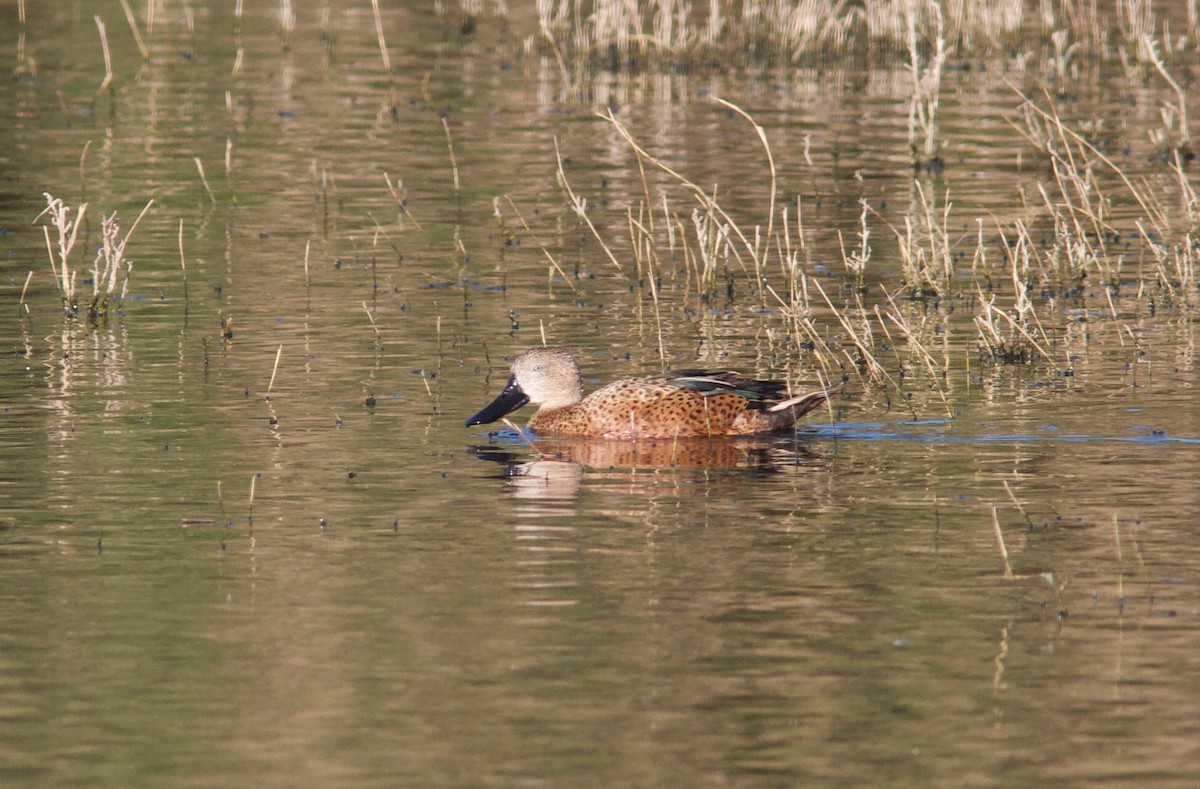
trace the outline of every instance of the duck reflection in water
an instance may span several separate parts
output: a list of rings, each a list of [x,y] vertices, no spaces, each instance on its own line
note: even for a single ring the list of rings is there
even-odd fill
[[[585,469],[593,481],[620,483],[620,489],[626,493],[641,489],[652,495],[661,485],[664,471],[685,478],[710,479],[708,475],[715,471],[760,477],[796,470],[819,473],[824,467],[825,454],[803,446],[792,437],[773,437],[624,441],[584,438],[535,439],[531,444],[538,454],[532,459],[528,452],[516,451],[513,445],[477,445],[469,448],[469,452],[480,459],[500,463],[514,498],[536,501],[543,505],[572,505],[582,485]],[[699,494],[709,489],[704,486],[686,486]],[[556,514],[549,510],[542,514]]]

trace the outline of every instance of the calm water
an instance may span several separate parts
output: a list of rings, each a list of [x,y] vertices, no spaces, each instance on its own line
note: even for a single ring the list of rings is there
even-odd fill
[[[0,781],[8,785],[410,785],[414,786],[1193,785],[1200,777],[1200,439],[1193,292],[1166,306],[1136,284],[1149,263],[1130,250],[1112,309],[1095,282],[1044,307],[1057,365],[983,366],[976,353],[974,285],[938,303],[904,302],[946,375],[935,382],[876,325],[873,342],[896,387],[872,385],[847,363],[847,391],[794,438],[665,447],[591,441],[528,442],[500,424],[493,434],[461,424],[504,385],[508,357],[545,339],[579,349],[588,384],[661,369],[660,349],[672,365],[717,364],[814,383],[820,368],[738,264],[703,298],[662,214],[662,198],[691,233],[691,198],[593,112],[609,107],[646,148],[720,198],[747,228],[766,219],[770,172],[750,125],[710,97],[733,100],[765,127],[785,201],[800,201],[810,271],[842,309],[860,292],[843,286],[842,247],[858,249],[862,199],[872,206],[867,304],[900,287],[895,228],[926,198],[961,244],[967,280],[978,217],[1046,229],[1036,185],[1049,183],[1046,165],[1013,129],[1020,103],[1003,79],[1037,85],[1048,45],[1035,35],[1019,53],[971,51],[943,73],[939,165],[913,176],[907,127],[911,74],[896,56],[809,65],[586,70],[570,97],[553,56],[525,52],[538,24],[530,8],[481,15],[465,36],[460,10],[383,8],[392,72],[383,70],[370,7],[301,9],[285,43],[274,4],[235,18],[231,4],[159,7],[144,65],[118,4],[71,3],[0,9],[11,81],[1,84],[0,309]],[[89,210],[76,265],[89,269],[102,213],[118,210],[125,229],[151,197],[155,205],[131,238],[129,291],[107,322],[63,318],[37,217],[46,191]],[[1151,71],[1128,75],[1080,59],[1059,107],[1068,122],[1111,130],[1096,137],[1122,166],[1177,203],[1176,182],[1147,136],[1168,93]],[[651,194],[661,257],[654,293],[633,262],[628,214]],[[567,178],[624,268],[616,268],[556,183],[556,139]],[[1138,213],[1111,173],[1100,173],[1116,221]],[[94,14],[106,23],[115,81],[97,94],[105,71]],[[836,347],[848,347],[844,329],[822,305],[813,318]],[[1195,43],[1173,66],[1189,86],[1196,79]]]

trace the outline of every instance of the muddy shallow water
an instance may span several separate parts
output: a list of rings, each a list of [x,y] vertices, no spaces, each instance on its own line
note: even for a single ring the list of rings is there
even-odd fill
[[[982,785],[1193,785],[1200,777],[1200,517],[1194,280],[1163,291],[1136,223],[1142,209],[1115,172],[1096,167],[1094,187],[1109,194],[1108,291],[1095,275],[1035,292],[1050,360],[1008,365],[981,357],[977,317],[984,292],[1015,299],[1002,251],[1019,221],[1049,250],[1056,242],[1048,161],[1022,135],[1021,89],[1050,83],[1059,113],[1183,221],[1187,199],[1153,135],[1172,91],[1156,72],[1077,56],[1058,75],[1045,36],[957,52],[942,72],[934,156],[914,155],[908,124],[912,76],[901,55],[861,47],[844,60],[560,66],[538,39],[532,10],[381,9],[391,68],[383,69],[371,8],[296,8],[296,26],[285,38],[276,9],[158,5],[154,31],[136,8],[149,56],[143,63],[119,4],[41,6],[3,12],[13,79],[0,87],[2,149],[0,370],[0,778],[12,785]],[[847,389],[791,436],[680,444],[526,439],[506,426],[462,427],[504,384],[510,357],[544,341],[577,349],[588,389],[617,377],[706,364],[812,384],[844,378]],[[75,261],[87,292],[101,215],[117,210],[125,228],[154,199],[128,243],[129,289],[103,321],[64,316],[41,230],[45,191],[88,210]],[[639,158],[605,109],[660,161],[706,190],[743,226],[801,253],[813,323],[833,354],[824,364],[787,316],[787,276],[731,256],[707,279],[694,240],[699,200],[664,170]],[[951,238],[954,284],[935,296],[905,290],[904,223],[932,215]],[[760,123],[774,158],[777,212],[767,233],[772,171],[753,127],[720,96]],[[1194,37],[1168,66],[1189,86],[1197,64]],[[94,13],[104,19],[115,78],[97,93],[106,72]],[[847,269],[863,246],[864,200],[869,254],[861,277]],[[875,353],[886,377],[860,363],[855,337]],[[595,227],[573,212],[559,169]],[[915,340],[884,315],[894,307]]]

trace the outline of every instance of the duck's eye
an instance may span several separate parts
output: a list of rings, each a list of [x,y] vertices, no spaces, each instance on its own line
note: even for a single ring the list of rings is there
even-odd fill
[[[533,368],[532,368],[534,372],[539,372],[543,371],[543,365],[539,364],[533,366]]]

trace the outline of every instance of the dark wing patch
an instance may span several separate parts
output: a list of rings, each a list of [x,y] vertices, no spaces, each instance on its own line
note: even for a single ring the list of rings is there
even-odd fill
[[[749,379],[732,371],[698,369],[677,371],[663,377],[672,384],[695,390],[705,396],[720,394],[732,394],[744,398],[750,408],[763,408],[777,402],[786,391],[786,383],[782,381],[765,381]]]

